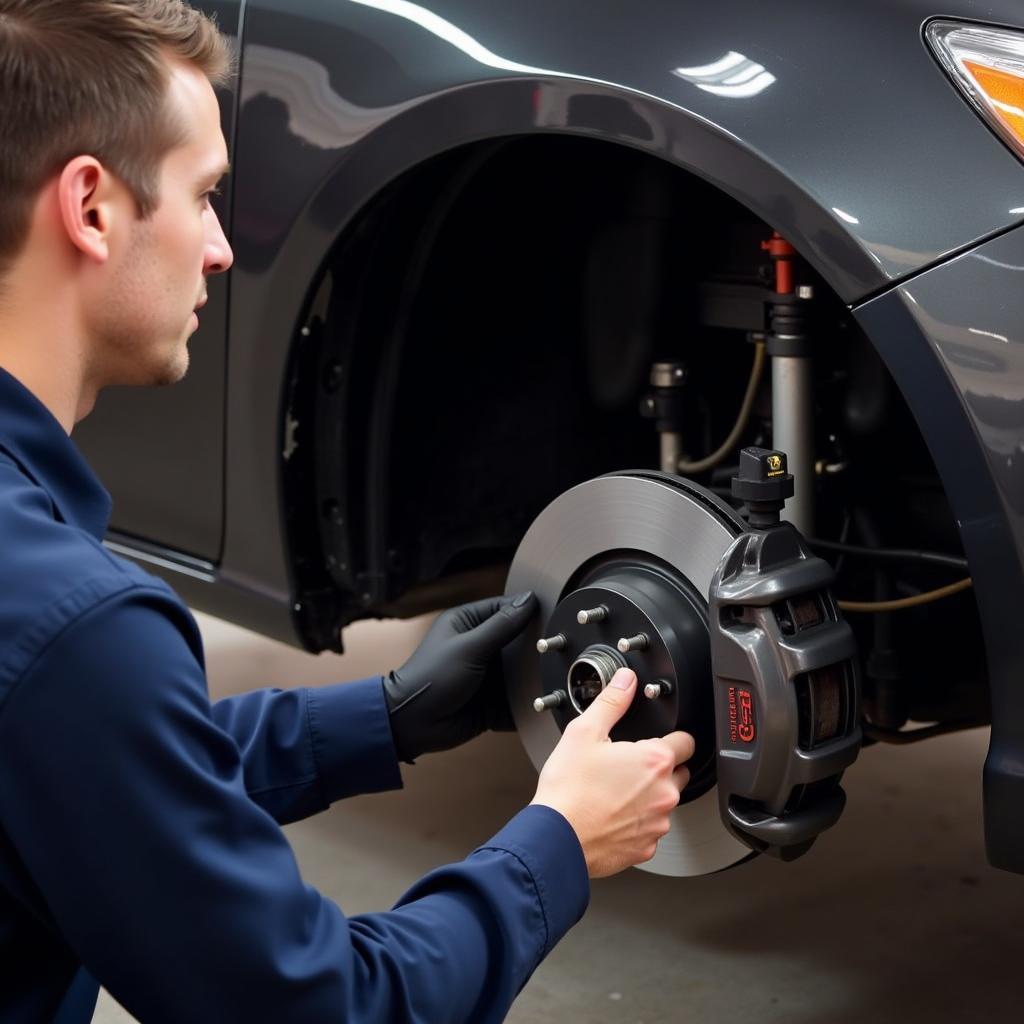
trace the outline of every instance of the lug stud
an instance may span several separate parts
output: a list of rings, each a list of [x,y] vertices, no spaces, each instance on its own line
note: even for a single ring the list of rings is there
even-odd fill
[[[556,690],[551,693],[543,697],[539,697],[534,700],[533,705],[534,711],[539,713],[557,708],[563,705],[568,698],[564,690]]]
[[[617,648],[621,654],[629,653],[635,651],[646,651],[649,645],[649,640],[646,634],[641,633],[631,637],[625,637],[618,640]]]
[[[539,639],[536,644],[537,651],[541,654],[562,649],[566,646],[567,640],[564,634],[559,633],[552,637]]]
[[[648,699],[653,700],[668,696],[673,692],[672,684],[667,680],[660,680],[646,684],[644,688],[644,696]]]
[[[608,616],[608,610],[605,606],[601,605],[595,608],[586,610],[581,610],[577,615],[577,622],[581,625],[603,622]]]

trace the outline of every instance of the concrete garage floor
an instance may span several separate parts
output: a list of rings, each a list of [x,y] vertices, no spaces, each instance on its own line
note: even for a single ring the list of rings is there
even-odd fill
[[[538,970],[507,1018],[515,1024],[650,1024],[679,1021],[706,1024],[906,1024],[1020,1019],[1020,972],[1024,957],[1024,878],[987,868],[982,850],[979,776],[988,736],[978,730],[907,747],[870,747],[845,777],[850,804],[842,820],[805,858],[788,866],[763,858],[723,874],[692,880],[660,878],[635,870],[595,884],[587,916]],[[514,737],[489,735],[456,752],[429,757],[406,769],[403,792],[353,799],[286,830],[307,879],[351,913],[386,908],[414,880],[435,865],[459,858],[496,831],[532,794],[534,772]],[[372,674],[401,663],[428,623],[361,623],[346,632],[347,655],[314,657],[202,616],[213,696],[263,686],[313,685]],[[108,1024],[132,1019],[104,993],[94,1020]]]

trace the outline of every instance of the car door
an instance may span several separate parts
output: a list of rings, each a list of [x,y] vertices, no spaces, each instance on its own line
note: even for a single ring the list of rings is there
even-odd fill
[[[228,273],[209,279],[209,302],[202,315],[200,327],[189,344],[191,363],[187,378],[170,388],[113,388],[102,392],[94,412],[76,428],[73,437],[114,498],[111,535],[133,546],[163,548],[216,564],[222,544],[224,485],[224,403],[226,383],[229,277]],[[216,18],[223,32],[238,39],[244,0],[203,0],[195,5]],[[222,122],[228,147],[232,150],[237,82],[218,90],[222,113]],[[228,179],[214,205],[230,235],[231,186]]]

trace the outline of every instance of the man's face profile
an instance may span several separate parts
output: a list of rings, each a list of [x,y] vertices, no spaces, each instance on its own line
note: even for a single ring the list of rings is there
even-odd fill
[[[116,203],[119,215],[111,222],[110,259],[95,271],[89,306],[84,312],[90,344],[91,375],[98,388],[113,384],[153,385],[175,383],[185,375],[189,361],[187,342],[198,326],[197,310],[206,300],[206,276],[228,270],[234,257],[210,201],[218,181],[227,170],[227,150],[221,129],[218,102],[208,79],[198,70],[181,62],[172,62],[167,97],[168,112],[185,127],[185,139],[166,154],[160,166],[158,206],[148,219],[140,218],[131,194],[123,187]]]

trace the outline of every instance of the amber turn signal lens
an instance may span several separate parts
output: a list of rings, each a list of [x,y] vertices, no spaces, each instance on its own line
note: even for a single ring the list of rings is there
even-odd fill
[[[1018,139],[1024,141],[1024,76],[982,65],[970,60],[965,60],[964,65],[966,69],[976,81],[980,90],[989,102],[992,108],[994,116]]]
[[[955,84],[986,122],[1020,156],[1024,160],[1024,33],[1012,30],[938,20],[928,23],[925,34],[930,47]]]

